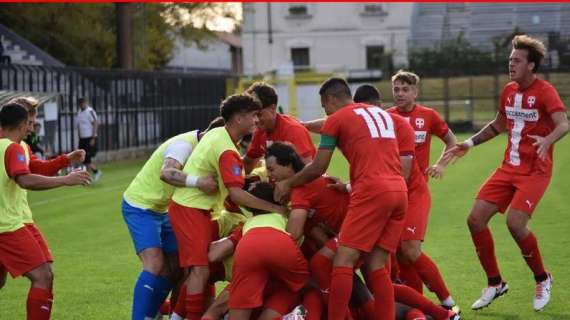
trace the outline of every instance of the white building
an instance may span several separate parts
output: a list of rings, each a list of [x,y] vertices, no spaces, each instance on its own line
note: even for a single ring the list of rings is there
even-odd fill
[[[258,74],[273,71],[311,70],[317,72],[344,72],[349,73],[385,69],[391,63],[396,67],[407,65],[407,44],[411,26],[412,3],[243,3],[242,42],[245,74]]]

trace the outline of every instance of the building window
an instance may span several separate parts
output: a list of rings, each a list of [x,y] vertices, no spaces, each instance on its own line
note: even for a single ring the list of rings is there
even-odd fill
[[[375,3],[369,3],[367,4],[363,4],[363,10],[361,14],[361,15],[366,16],[384,16],[388,13],[384,10],[383,5]]]
[[[372,69],[377,70],[378,70],[382,69],[383,65],[384,53],[384,47],[382,46],[367,46],[366,49],[366,61],[367,69],[372,70]]]
[[[309,48],[292,48],[291,51],[291,59],[293,63],[293,66],[295,70],[305,70],[309,69],[310,64],[309,53]]]
[[[310,18],[311,16],[310,14],[308,5],[304,4],[300,4],[296,3],[297,4],[293,4],[289,5],[288,10],[288,18]]]

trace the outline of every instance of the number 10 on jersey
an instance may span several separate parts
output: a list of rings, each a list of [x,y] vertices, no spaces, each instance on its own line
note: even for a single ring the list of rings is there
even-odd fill
[[[369,130],[370,134],[372,138],[395,138],[394,124],[392,119],[390,115],[385,111],[378,107],[368,107],[364,108],[356,108],[353,110],[355,113],[363,118]]]

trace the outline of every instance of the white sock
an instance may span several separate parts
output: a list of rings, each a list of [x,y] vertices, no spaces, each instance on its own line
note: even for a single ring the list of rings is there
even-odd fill
[[[184,318],[174,312],[171,315],[169,320],[184,320]]]
[[[455,305],[455,302],[451,296],[448,297],[440,303],[442,303],[442,305],[446,306],[451,307]]]

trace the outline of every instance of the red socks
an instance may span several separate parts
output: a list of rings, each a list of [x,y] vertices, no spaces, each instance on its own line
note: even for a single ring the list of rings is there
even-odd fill
[[[187,286],[185,284],[180,287],[180,288],[177,299],[176,304],[174,307],[173,312],[180,316],[184,318],[186,314],[186,302],[185,304],[186,298],[186,290]]]
[[[202,315],[205,311],[204,304],[205,300],[204,293],[190,294],[187,293],[185,300],[186,308],[186,319],[191,320],[200,320]]]
[[[532,232],[529,232],[526,238],[517,242],[518,245],[521,251],[521,253],[527,264],[532,271],[537,282],[546,280],[547,276],[546,272],[544,268],[537,242],[536,238]]]
[[[407,286],[412,288],[421,294],[423,294],[423,283],[413,264],[410,264],[401,262],[399,265],[399,269],[400,280]]]
[[[38,288],[32,287],[29,291],[27,301],[27,320],[49,320],[51,313],[53,301],[53,294],[49,291],[45,289]]]
[[[370,288],[374,295],[376,319],[381,320],[391,320],[395,319],[395,305],[393,285],[390,279],[390,276],[386,268],[382,268],[371,272],[369,276]]]
[[[472,235],[472,239],[475,246],[478,257],[483,268],[489,280],[489,285],[497,285],[501,283],[501,278],[495,254],[494,243],[492,235],[489,229],[487,228],[482,231],[478,233]]]
[[[323,301],[328,306],[328,300],[329,294],[325,292],[330,288],[331,282],[332,271],[333,267],[332,265],[332,261],[320,253],[316,253],[310,260],[310,268],[311,274],[313,278],[317,283],[319,287],[322,291]]]
[[[415,290],[407,286],[403,285],[394,284],[394,289],[395,301],[409,306],[414,308],[420,309],[422,312],[431,316],[436,320],[448,318],[448,311],[442,307],[434,304],[431,301]]]
[[[306,320],[321,320],[323,309],[323,305],[319,289],[311,288],[304,294],[302,303],[304,307],[305,307],[307,311]]]
[[[328,316],[329,320],[344,320],[345,316],[349,310],[348,307],[352,291],[353,275],[353,267],[334,267],[332,271],[332,279],[330,287],[330,291],[328,309]]]
[[[450,294],[440,273],[436,265],[426,254],[422,253],[418,259],[414,262],[413,266],[417,272],[423,283],[425,283],[429,290],[435,293],[440,301],[444,300],[450,296]]]

